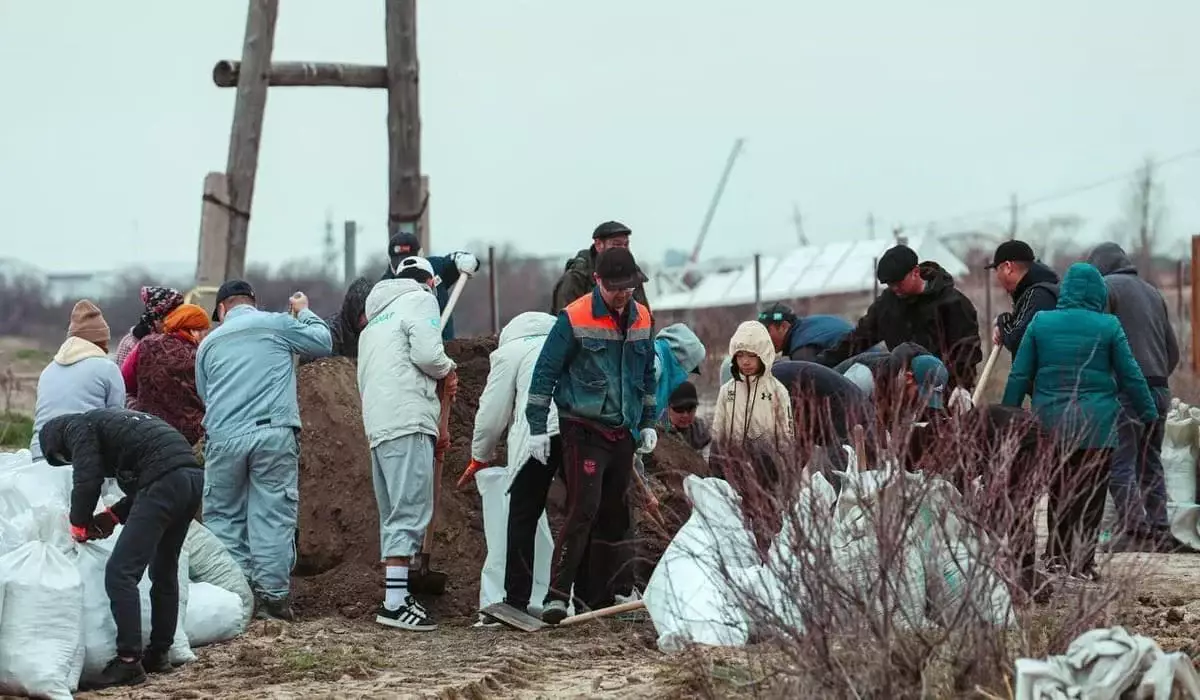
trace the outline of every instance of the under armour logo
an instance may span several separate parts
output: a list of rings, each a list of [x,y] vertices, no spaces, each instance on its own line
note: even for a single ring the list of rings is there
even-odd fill
[[[761,393],[760,398],[763,400],[769,400],[773,397],[772,396],[771,392],[767,391],[765,391]]]

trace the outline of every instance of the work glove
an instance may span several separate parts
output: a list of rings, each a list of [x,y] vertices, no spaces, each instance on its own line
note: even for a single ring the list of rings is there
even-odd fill
[[[460,478],[457,483],[457,488],[462,489],[466,487],[474,481],[476,472],[489,466],[488,461],[482,461],[472,458]]]
[[[654,451],[657,444],[658,438],[656,430],[652,428],[645,428],[640,431],[640,445],[636,452],[644,454],[648,454]]]
[[[474,274],[479,270],[480,262],[474,255],[467,252],[455,252],[450,256],[460,273],[470,275]]]
[[[91,539],[87,528],[82,526],[70,525],[70,535],[75,542],[83,543]]]
[[[550,436],[547,434],[531,435],[528,442],[530,457],[536,460],[544,465],[548,464],[551,449]]]
[[[112,535],[116,527],[120,522],[119,518],[113,513],[111,509],[108,509],[95,515],[89,529],[93,539],[105,539]]]

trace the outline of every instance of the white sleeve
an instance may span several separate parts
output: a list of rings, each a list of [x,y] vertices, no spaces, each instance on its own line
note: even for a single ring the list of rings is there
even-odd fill
[[[516,397],[516,387],[517,368],[498,351],[492,354],[491,365],[486,385],[480,397],[475,420],[471,452],[472,459],[482,462],[490,462],[493,458],[496,446],[505,435],[513,414]]]
[[[446,355],[443,343],[438,303],[434,295],[430,294],[420,299],[412,321],[407,323],[405,329],[409,336],[411,360],[421,371],[431,378],[441,380],[455,368],[455,363]]]

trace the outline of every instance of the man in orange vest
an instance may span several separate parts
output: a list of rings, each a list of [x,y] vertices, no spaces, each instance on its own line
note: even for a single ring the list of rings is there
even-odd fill
[[[574,585],[576,597],[594,609],[613,603],[613,578],[622,564],[622,543],[631,522],[625,498],[631,478],[635,448],[642,453],[652,452],[658,439],[654,427],[656,411],[652,324],[648,308],[632,298],[642,277],[628,248],[611,248],[598,256],[592,292],[568,304],[560,313],[543,346],[533,372],[526,412],[530,427],[530,457],[545,465],[549,460],[550,442],[546,425],[551,400],[557,405],[564,456],[562,462],[567,490],[567,519],[558,535],[551,570],[550,588],[543,609],[543,621],[555,625],[567,616],[567,600]]]

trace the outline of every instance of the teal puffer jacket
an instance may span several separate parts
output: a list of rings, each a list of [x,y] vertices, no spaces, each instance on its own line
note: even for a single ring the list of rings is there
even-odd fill
[[[1129,397],[1141,420],[1147,423],[1157,419],[1157,411],[1147,383],[1131,352],[1128,340],[1118,319],[1104,312],[1107,304],[1107,288],[1097,268],[1085,263],[1075,263],[1068,270],[1062,282],[1056,310],[1038,312],[1030,323],[1014,360],[1003,397],[1005,406],[1020,406],[1026,394],[1032,395],[1031,407],[1046,429],[1052,431],[1072,449],[1114,447],[1117,441],[1116,426],[1120,410],[1119,396],[1122,391]]]

